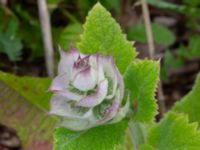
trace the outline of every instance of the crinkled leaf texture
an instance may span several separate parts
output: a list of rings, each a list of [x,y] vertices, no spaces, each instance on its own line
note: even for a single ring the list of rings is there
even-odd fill
[[[146,145],[142,146],[141,150],[199,150],[200,146],[200,133],[197,129],[197,123],[189,123],[188,118],[188,117],[182,114],[174,113],[175,112],[170,112],[157,124],[150,130],[148,137],[148,141]]]
[[[118,123],[110,125],[107,125],[101,126],[84,131],[80,132],[76,132],[70,131],[65,128],[60,128],[56,129],[55,136],[55,140],[54,149],[57,150],[114,150],[116,149],[124,142],[127,125],[128,122],[129,121],[125,120]]]
[[[137,60],[130,64],[125,73],[124,77],[126,88],[130,91],[132,103],[135,105],[134,112],[135,112],[134,117],[133,115],[135,121],[146,122],[153,121],[155,116],[157,113],[157,106],[155,98],[155,93],[158,81],[159,73],[159,61],[143,60]]]
[[[177,112],[182,113],[188,114],[190,122],[195,122],[195,121],[199,123],[200,126],[200,74],[198,74],[195,84],[192,90],[192,91],[188,92],[190,93],[186,95],[183,99],[176,103],[174,107],[173,106],[173,110]]]
[[[84,53],[88,54],[99,53],[105,55],[112,55],[115,59],[115,61],[121,73],[125,73],[124,72],[129,63],[135,58],[136,54],[136,52],[131,43],[131,42],[127,41],[125,36],[122,32],[119,25],[116,22],[111,16],[112,15],[108,12],[106,10],[100,3],[97,3],[89,13],[85,24],[84,25],[84,31],[81,37],[81,41],[82,42],[78,43],[78,48]]]
[[[52,133],[57,120],[56,118],[48,116],[47,114],[50,96],[50,93],[47,93],[46,91],[50,83],[50,80],[46,78],[23,77],[19,77],[1,72],[0,73],[0,122],[16,130],[22,142],[24,149],[29,150],[50,150],[52,147]]]

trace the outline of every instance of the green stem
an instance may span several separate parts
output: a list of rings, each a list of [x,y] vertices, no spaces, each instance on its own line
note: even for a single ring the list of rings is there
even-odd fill
[[[79,23],[77,19],[70,13],[66,10],[65,9],[61,9],[62,13],[70,20],[75,23]]]
[[[146,137],[147,133],[146,135],[145,125],[141,123],[137,123],[139,122],[135,123],[132,119],[129,124],[129,131],[130,137],[134,150],[139,150],[140,146],[141,145],[145,143],[146,142],[146,138],[148,137]]]

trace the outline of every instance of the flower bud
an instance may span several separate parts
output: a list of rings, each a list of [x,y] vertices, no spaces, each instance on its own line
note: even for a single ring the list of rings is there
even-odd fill
[[[51,108],[50,113],[61,117],[62,121],[61,125],[69,129],[78,131],[83,130],[89,129],[89,128],[104,124],[117,122],[124,118],[128,110],[129,106],[129,95],[125,104],[126,105],[122,106],[122,101],[124,97],[124,84],[123,79],[121,75],[116,66],[112,57],[106,57],[98,55],[84,55],[80,53],[75,49],[72,49],[68,52],[60,51],[61,59],[59,63],[58,70],[58,75],[53,81],[49,89],[53,94],[51,101]]]

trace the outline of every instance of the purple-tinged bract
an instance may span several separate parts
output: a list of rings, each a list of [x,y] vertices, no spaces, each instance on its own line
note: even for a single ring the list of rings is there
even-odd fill
[[[127,97],[126,104],[122,107],[122,100],[124,97],[124,84],[123,79],[115,64],[113,59],[111,56],[105,57],[98,55],[86,55],[79,53],[76,49],[72,49],[68,52],[60,51],[61,59],[59,63],[58,70],[58,76],[53,80],[52,84],[49,89],[53,94],[51,101],[51,108],[50,113],[61,117],[63,121],[62,121],[61,125],[69,129],[74,130],[85,130],[102,124],[113,123],[117,122],[124,118],[128,110],[129,106],[129,96]]]

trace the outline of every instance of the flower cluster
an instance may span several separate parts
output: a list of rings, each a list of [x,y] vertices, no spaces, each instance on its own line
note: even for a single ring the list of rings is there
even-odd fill
[[[114,123],[119,121],[124,118],[128,110],[129,106],[128,95],[126,104],[122,107],[122,101],[124,98],[124,84],[123,79],[115,64],[113,59],[111,56],[107,57],[104,57],[100,55],[84,55],[80,53],[75,49],[72,49],[68,52],[60,51],[61,57],[58,68],[58,76],[53,80],[52,84],[49,89],[53,94],[51,101],[51,108],[50,113],[61,117],[62,121],[61,125],[69,129],[74,130],[83,130],[100,125],[108,123]]]

